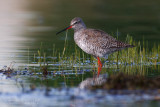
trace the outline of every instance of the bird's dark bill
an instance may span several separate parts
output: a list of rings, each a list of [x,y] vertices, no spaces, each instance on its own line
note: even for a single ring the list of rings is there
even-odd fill
[[[72,26],[68,26],[68,27],[56,33],[56,35],[57,35],[62,32],[68,29],[72,28]]]

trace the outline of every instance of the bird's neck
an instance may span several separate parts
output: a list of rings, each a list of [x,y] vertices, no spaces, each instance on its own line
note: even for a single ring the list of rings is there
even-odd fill
[[[86,29],[86,26],[79,26],[79,27],[74,29],[74,32],[76,32]]]

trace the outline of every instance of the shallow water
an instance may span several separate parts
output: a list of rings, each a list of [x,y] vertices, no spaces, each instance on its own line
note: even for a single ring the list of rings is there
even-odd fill
[[[31,106],[34,107],[38,106],[42,107],[55,106],[62,106],[66,107],[70,106],[77,107],[83,107],[81,106],[89,107],[93,106],[94,107],[98,106],[102,107],[107,106],[118,106],[122,107],[127,106],[132,106],[135,104],[139,106],[152,106],[154,105],[159,106],[160,104],[158,100],[160,99],[160,94],[158,90],[150,90],[146,91],[140,90],[111,90],[106,91],[104,90],[99,90],[93,91],[80,88],[76,87],[68,88],[67,87],[57,88],[46,87],[42,85],[40,86],[34,87],[34,83],[28,81],[25,76],[21,76],[17,78],[16,77],[8,78],[7,77],[7,76],[0,73],[0,80],[1,78],[0,86],[2,87],[0,91],[0,105],[4,107],[11,107],[9,106],[15,107],[19,106],[20,107],[24,106],[25,107]]]

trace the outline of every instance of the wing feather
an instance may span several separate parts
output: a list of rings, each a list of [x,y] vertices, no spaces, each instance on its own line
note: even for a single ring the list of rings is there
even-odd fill
[[[85,31],[84,29],[84,34],[89,36],[86,36],[86,39],[88,42],[89,43],[93,46],[96,47],[103,49],[116,48],[123,48],[127,46],[128,46],[130,45],[123,42],[117,40],[105,32],[101,30],[91,29],[86,29]]]

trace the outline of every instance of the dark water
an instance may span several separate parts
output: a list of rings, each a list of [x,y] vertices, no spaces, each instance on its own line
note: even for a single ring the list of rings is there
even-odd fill
[[[20,0],[9,1],[11,0],[7,0],[3,1],[0,1],[0,37],[1,35],[0,44],[0,70],[10,66],[19,71],[23,71],[28,69],[28,65],[32,66],[33,62],[33,54],[36,53],[43,43],[43,49],[47,51],[46,56],[52,55],[53,43],[59,51],[63,50],[65,38],[65,32],[57,36],[56,32],[62,29],[70,24],[71,19],[78,16],[82,18],[87,26],[87,27],[99,29],[103,30],[114,36],[118,35],[120,40],[124,41],[127,35],[128,34],[132,36],[135,41],[148,41],[149,48],[153,48],[153,44],[160,44],[160,38],[160,1],[156,0],[152,1],[148,0],[142,0],[140,1],[136,0],[132,1],[122,0],[117,1],[113,0],[111,1],[103,0],[99,1],[95,0],[67,0],[69,1],[61,0],[42,0],[38,1],[34,0],[30,1]],[[159,105],[159,102],[155,101],[147,101],[154,99],[148,95],[133,96],[127,95],[129,96],[110,95],[106,93],[108,96],[103,96],[104,91],[94,94],[92,92],[84,90],[80,92],[78,88],[65,89],[69,87],[77,87],[79,83],[88,77],[92,77],[94,76],[93,72],[92,65],[88,64],[84,69],[79,69],[77,77],[76,74],[69,74],[65,76],[50,77],[46,80],[38,77],[30,78],[29,76],[23,77],[17,80],[18,76],[13,79],[6,79],[6,76],[2,75],[0,76],[1,80],[0,86],[1,84],[0,96],[1,100],[0,104],[6,106],[31,106],[51,106],[50,102],[53,101],[55,105],[59,105],[61,101],[61,106],[76,106],[82,104],[84,107],[87,103],[90,106],[118,106],[120,103],[123,106],[131,106],[136,103],[141,106],[150,105]],[[107,66],[102,69],[102,73],[108,72],[106,74],[115,73],[119,71],[124,71],[132,74],[131,70],[141,70],[140,75],[145,75],[152,77],[159,75],[159,63],[156,68],[151,65],[143,68],[143,67],[136,68],[129,67],[117,69],[116,65],[106,70]],[[68,46],[69,46],[74,48],[75,44],[73,40],[73,30],[68,30]],[[38,88],[35,92],[29,92],[25,91],[22,89],[29,90],[30,88],[29,84],[36,84]],[[57,70],[60,75],[62,70],[57,65],[48,69],[51,71]],[[72,73],[73,69],[69,68],[67,69],[62,69],[68,73]],[[46,96],[46,87],[52,87],[50,92]],[[39,65],[34,64],[35,70],[39,69]],[[56,89],[54,87],[63,87],[62,90]],[[112,104],[116,100],[120,102]],[[25,88],[23,86],[21,81],[23,81]],[[77,69],[80,65],[76,65]],[[86,74],[82,71],[88,72]],[[140,103],[139,101],[145,101]]]

